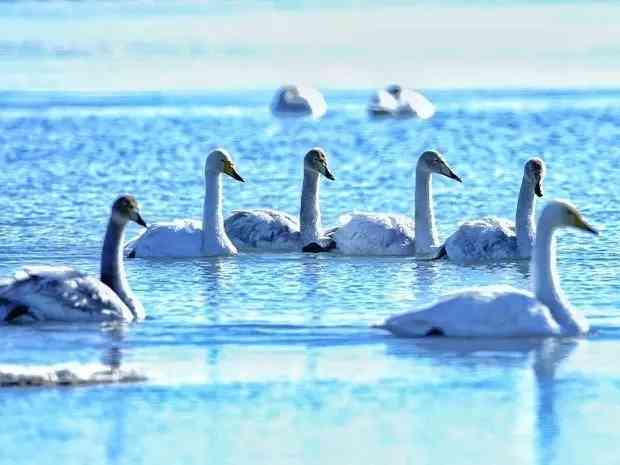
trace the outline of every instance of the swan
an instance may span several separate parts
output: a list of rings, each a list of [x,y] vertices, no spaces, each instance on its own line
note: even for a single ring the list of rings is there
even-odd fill
[[[326,113],[327,105],[323,95],[316,89],[309,87],[293,85],[286,85],[279,89],[276,93],[272,102],[271,107],[272,113],[277,116],[311,116],[315,118],[320,118]]]
[[[432,117],[436,110],[434,105],[425,96],[418,92],[408,89],[403,88],[399,85],[394,84],[389,86],[384,90],[380,90],[372,95],[368,107],[369,113],[373,116],[417,117],[421,119],[427,119]]]
[[[464,263],[508,259],[529,259],[531,255],[535,234],[534,224],[535,202],[535,196],[543,197],[543,180],[545,171],[544,162],[536,157],[526,161],[517,206],[515,223],[505,219],[489,217],[464,223],[446,241],[445,245],[446,253],[449,259],[457,262]]]
[[[6,280],[0,285],[0,319],[7,321],[21,320],[86,321],[132,321],[143,320],[145,316],[144,308],[131,291],[126,278],[123,260],[122,247],[125,226],[130,220],[146,228],[145,223],[140,214],[138,203],[132,195],[125,195],[118,198],[113,204],[102,248],[100,280],[64,266],[39,266],[25,267],[16,273],[14,278]]]
[[[412,337],[421,336],[502,337],[523,336],[579,336],[588,332],[589,325],[586,319],[572,307],[562,293],[556,269],[556,247],[554,235],[557,228],[572,227],[597,235],[598,231],[588,224],[575,207],[566,201],[556,200],[545,206],[538,222],[532,267],[534,282],[534,293],[504,285],[488,286],[459,291],[422,310],[409,312],[390,317],[380,326],[398,336]]]
[[[322,227],[319,200],[319,182],[321,174],[330,180],[336,180],[329,169],[326,155],[323,149],[317,147],[308,151],[304,158],[304,171],[299,222],[291,216],[282,212],[267,209],[235,211],[224,223],[226,231],[233,242],[240,250],[249,251],[297,252],[321,252],[330,249],[331,240],[324,236]]]
[[[443,250],[439,243],[433,209],[431,179],[432,173],[437,173],[457,181],[462,182],[445,160],[441,154],[433,150],[423,152],[417,161],[415,184],[415,222],[404,215],[364,213],[356,213],[343,215],[344,224],[333,231],[332,236],[338,251],[346,255],[396,255],[407,256],[414,255],[419,258],[431,259],[437,258]]]
[[[130,258],[141,257],[145,258],[156,257],[175,257],[220,256],[237,254],[237,249],[229,239],[224,228],[222,208],[222,190],[220,174],[224,173],[238,181],[245,182],[237,172],[230,156],[224,149],[219,148],[212,151],[207,158],[205,164],[205,192],[202,223],[194,220],[175,220],[171,222],[153,224],[140,235],[130,241],[125,247]]]

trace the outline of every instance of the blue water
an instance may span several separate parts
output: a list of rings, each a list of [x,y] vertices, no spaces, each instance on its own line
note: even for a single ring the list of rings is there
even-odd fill
[[[369,328],[369,324],[395,312],[413,309],[459,287],[499,282],[528,287],[528,265],[512,263],[463,267],[446,262],[418,262],[410,258],[355,258],[321,255],[254,255],[186,261],[137,259],[126,263],[130,282],[150,314],[147,322],[120,328],[54,324],[0,327],[1,370],[79,363],[135,369],[150,379],[136,384],[74,388],[5,388],[0,393],[2,463],[29,464],[39,456],[51,463],[283,463],[312,463],[605,464],[617,463],[620,380],[617,354],[620,349],[619,227],[620,91],[428,91],[440,110],[431,121],[371,121],[365,113],[366,91],[327,92],[330,111],[321,121],[278,121],[268,113],[268,92],[100,94],[6,92],[0,95],[0,239],[0,275],[8,275],[24,263],[66,264],[96,274],[100,243],[110,203],[121,192],[134,193],[148,222],[202,215],[202,164],[212,146],[227,147],[247,183],[224,180],[224,209],[269,206],[297,214],[302,158],[309,146],[324,146],[337,181],[322,183],[321,202],[325,225],[337,224],[339,214],[357,209],[412,213],[412,176],[417,155],[426,148],[438,147],[465,182],[461,185],[439,177],[433,181],[438,225],[444,239],[462,219],[489,215],[513,216],[524,160],[539,155],[546,161],[545,198],[569,197],[603,233],[598,239],[576,233],[561,234],[559,255],[562,284],[572,303],[588,316],[595,333],[585,339],[554,341],[402,340]]]

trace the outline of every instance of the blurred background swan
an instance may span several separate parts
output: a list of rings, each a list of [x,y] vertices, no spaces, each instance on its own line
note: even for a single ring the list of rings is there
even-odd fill
[[[65,266],[40,266],[26,267],[16,273],[14,278],[6,280],[0,284],[0,320],[7,321],[123,321],[143,320],[145,316],[144,308],[131,290],[126,278],[123,259],[123,240],[125,226],[130,220],[146,228],[146,224],[140,215],[138,203],[133,196],[125,195],[118,198],[113,204],[102,248],[100,280]]]
[[[322,117],[327,112],[327,105],[323,96],[319,90],[310,87],[294,85],[286,85],[278,89],[273,99],[271,106],[272,113],[276,116],[284,117],[291,116],[310,116],[317,119]]]
[[[319,196],[320,176],[324,176],[332,182],[335,178],[329,169],[326,154],[322,148],[313,148],[305,155],[303,163],[304,170],[299,221],[286,213],[270,209],[244,210],[235,211],[225,222],[225,229],[235,246],[244,251],[301,252],[301,251],[314,252],[328,251],[333,241],[324,235],[321,219]]]
[[[422,94],[413,90],[404,88],[396,84],[392,84],[383,89],[376,91],[371,97],[368,106],[368,111],[371,116],[417,117],[421,119],[426,119],[430,118],[434,115],[436,110],[434,104]]]
[[[147,230],[127,243],[125,247],[129,257],[133,258],[138,257],[173,257],[177,258],[186,257],[232,255],[237,254],[237,249],[228,238],[224,226],[222,207],[222,188],[220,175],[224,173],[238,181],[244,182],[243,178],[237,173],[235,166],[230,156],[224,149],[219,148],[212,151],[207,158],[205,164],[205,192],[203,210],[203,222],[187,219],[178,219],[171,222],[152,224]]]
[[[413,337],[428,336],[497,337],[526,336],[577,336],[585,334],[590,330],[586,318],[570,305],[560,288],[556,265],[556,254],[555,233],[558,228],[572,227],[597,235],[597,230],[590,226],[574,206],[565,201],[551,201],[543,210],[538,223],[532,268],[534,277],[534,292],[503,285],[485,286],[457,292],[424,309],[389,317],[381,327],[398,336]]]
[[[532,158],[526,162],[523,172],[523,176],[516,209],[516,217],[514,222],[503,218],[488,217],[463,223],[446,241],[445,248],[448,258],[456,262],[465,263],[510,259],[527,259],[531,257],[535,236],[535,198],[543,196],[543,182],[545,171],[544,162],[538,158]]]
[[[437,258],[443,250],[439,241],[433,206],[431,176],[434,173],[462,182],[440,153],[434,150],[424,151],[419,158],[416,167],[415,190],[415,222],[409,217],[399,214],[367,213],[354,213],[343,215],[344,224],[332,232],[337,250],[346,255],[399,255],[430,259]]]

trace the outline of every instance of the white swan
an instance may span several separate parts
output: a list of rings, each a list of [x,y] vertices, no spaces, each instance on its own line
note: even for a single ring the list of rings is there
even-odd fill
[[[314,118],[320,118],[327,112],[327,104],[322,94],[316,89],[310,87],[291,85],[287,85],[279,89],[275,95],[271,105],[272,113],[277,116],[311,116]]]
[[[556,248],[554,234],[557,228],[570,226],[595,234],[599,233],[586,222],[574,206],[565,201],[552,201],[544,208],[538,223],[532,266],[534,282],[534,293],[508,286],[488,286],[461,291],[446,297],[428,308],[389,317],[381,327],[399,336],[411,337],[436,335],[474,337],[551,336],[574,336],[586,334],[589,329],[588,322],[577,310],[573,309],[562,293],[556,269]]]
[[[8,321],[21,320],[86,321],[124,321],[143,320],[145,316],[144,308],[132,292],[128,284],[124,269],[122,247],[124,229],[128,221],[133,221],[146,228],[146,224],[140,215],[138,203],[132,196],[126,195],[119,198],[114,202],[102,249],[100,280],[66,267],[41,266],[27,267],[16,273],[14,278],[6,281],[0,285],[0,320]]]
[[[443,250],[439,243],[433,209],[431,179],[432,173],[437,173],[455,180],[462,182],[439,153],[433,150],[424,152],[419,158],[416,168],[415,191],[415,223],[409,218],[403,215],[364,213],[355,213],[343,216],[346,223],[334,230],[333,237],[338,251],[347,255],[399,255],[430,259],[437,258],[439,254]]]
[[[465,263],[509,259],[530,259],[535,236],[534,218],[535,210],[535,196],[543,197],[544,162],[537,158],[532,158],[525,165],[516,211],[516,221],[512,222],[505,219],[489,217],[464,223],[446,240],[445,247],[448,258],[456,262]]]
[[[218,148],[211,152],[205,163],[205,193],[203,211],[203,221],[187,220],[176,220],[172,222],[152,224],[148,229],[128,243],[125,248],[129,257],[173,257],[177,258],[186,257],[234,255],[238,252],[226,234],[224,227],[222,208],[222,190],[220,174],[224,173],[239,181],[244,182],[243,178],[238,174],[229,155],[224,149]]]
[[[372,95],[368,107],[369,113],[373,116],[417,117],[421,119],[427,119],[432,117],[436,110],[434,105],[425,96],[418,92],[409,89],[405,89],[398,85],[390,85],[384,90],[380,90]]]
[[[321,174],[331,181],[335,179],[328,167],[327,158],[324,151],[320,148],[313,148],[304,156],[304,171],[299,222],[291,216],[282,212],[267,209],[235,211],[230,217],[225,220],[225,229],[232,241],[240,250],[249,251],[296,252],[304,251],[311,252],[319,252],[329,248],[332,241],[324,236],[321,220],[319,197],[319,182]]]

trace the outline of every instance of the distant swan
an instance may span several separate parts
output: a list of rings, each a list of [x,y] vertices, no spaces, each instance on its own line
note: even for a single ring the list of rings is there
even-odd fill
[[[304,156],[304,171],[299,222],[288,214],[270,209],[246,210],[235,211],[230,217],[225,220],[225,230],[233,242],[240,250],[249,251],[296,252],[304,251],[313,252],[325,251],[331,243],[330,239],[324,236],[321,220],[319,197],[319,182],[321,174],[331,181],[335,179],[328,167],[327,158],[324,151],[320,148],[313,148]]]
[[[152,224],[148,229],[128,243],[125,248],[129,257],[177,257],[220,256],[237,254],[237,250],[228,237],[224,228],[222,208],[222,190],[220,174],[224,173],[239,181],[244,182],[243,178],[238,174],[228,153],[223,149],[216,149],[210,153],[205,163],[205,194],[203,210],[203,221],[187,220],[176,220],[172,222]]]
[[[413,90],[405,89],[398,85],[390,85],[384,90],[380,90],[371,96],[368,108],[370,115],[375,116],[417,117],[421,119],[427,119],[432,117],[436,111],[434,105],[422,94]]]
[[[6,321],[22,320],[85,321],[124,321],[143,320],[145,316],[144,308],[132,292],[127,281],[124,268],[122,248],[124,229],[128,221],[133,221],[142,226],[147,227],[139,212],[139,206],[133,196],[126,195],[117,199],[113,205],[102,249],[100,280],[67,267],[57,266],[45,266],[27,267],[16,273],[15,277],[0,284],[0,319]]]
[[[326,113],[327,105],[323,95],[316,89],[304,86],[288,85],[279,89],[274,97],[271,107],[273,114],[277,116],[311,116],[315,118],[320,118]]]
[[[430,259],[438,257],[442,250],[438,238],[433,209],[431,178],[433,172],[461,182],[461,180],[438,152],[430,150],[424,152],[419,158],[416,168],[415,191],[415,223],[409,218],[403,215],[372,213],[355,213],[343,216],[347,221],[344,225],[334,230],[333,235],[337,250],[346,255],[392,255],[413,256]]]
[[[507,259],[530,259],[535,236],[534,218],[535,210],[535,196],[543,197],[544,162],[537,158],[532,158],[525,164],[521,187],[517,205],[515,222],[499,218],[488,217],[475,221],[469,221],[463,224],[447,240],[445,244],[446,252],[449,259],[457,262],[466,263]]]
[[[557,228],[571,226],[595,234],[599,233],[586,222],[574,206],[565,201],[552,201],[543,210],[538,223],[532,266],[534,281],[534,293],[508,286],[489,286],[460,291],[445,298],[425,309],[405,313],[388,318],[381,327],[398,336],[412,337],[421,336],[502,337],[521,336],[578,336],[588,332],[589,325],[586,319],[572,307],[562,293],[556,269],[556,247],[554,235]]]

